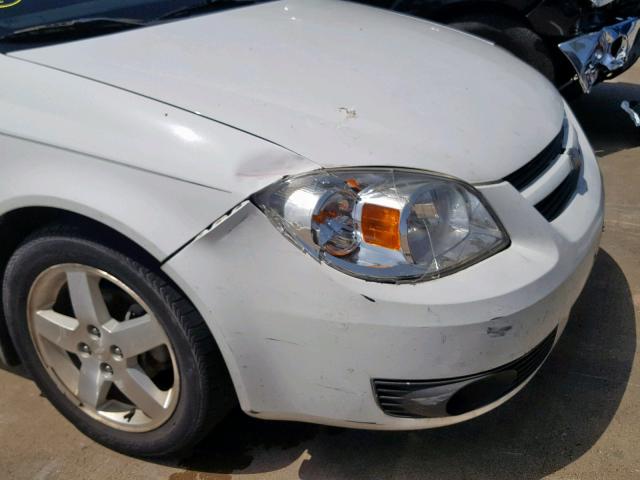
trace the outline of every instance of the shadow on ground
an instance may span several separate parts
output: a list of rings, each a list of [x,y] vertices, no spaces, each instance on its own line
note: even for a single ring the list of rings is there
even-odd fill
[[[30,375],[28,373],[24,368],[22,365],[12,366],[7,365],[3,363],[0,363],[0,370],[2,370],[21,377],[27,379],[31,379]]]
[[[251,419],[238,412],[232,415],[209,436],[191,456],[179,462],[187,471],[173,475],[172,480],[226,478],[229,473],[262,473],[273,472],[299,462],[299,475],[301,479],[442,478],[479,478],[508,479],[539,478],[555,471],[572,462],[593,446],[611,421],[625,391],[636,349],[635,314],[629,286],[621,269],[605,251],[601,250],[586,288],[573,310],[571,320],[555,351],[533,381],[511,401],[491,413],[467,423],[442,429],[413,432],[375,432],[337,429],[303,424],[268,422]]]
[[[640,129],[633,124],[628,114],[621,109],[620,104],[625,100],[640,100],[640,84],[607,82],[596,86],[590,95],[584,96],[572,103],[572,107],[589,138],[598,156],[604,156],[624,150],[640,146]]]

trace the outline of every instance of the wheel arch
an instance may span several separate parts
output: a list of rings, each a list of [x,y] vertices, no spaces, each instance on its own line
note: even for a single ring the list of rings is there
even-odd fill
[[[6,212],[0,216],[0,281],[1,285],[6,266],[11,256],[24,240],[28,238],[32,233],[49,225],[58,224],[77,227],[86,232],[91,232],[94,237],[99,238],[107,245],[135,258],[139,261],[160,271],[161,261],[152,255],[138,243],[113,226],[106,224],[94,217],[80,214],[68,209],[49,206],[24,206]],[[18,365],[20,361],[7,330],[4,312],[0,307],[0,362],[10,365]],[[0,305],[2,305],[2,291],[0,287]]]
[[[53,225],[60,225],[78,228],[79,232],[91,238],[132,258],[165,277],[185,298],[190,298],[166,271],[162,269],[163,258],[157,258],[147,251],[142,244],[131,238],[116,225],[104,223],[98,212],[94,212],[94,216],[84,215],[68,209],[49,206],[24,206],[6,212],[0,216],[0,283],[1,287],[7,263],[18,247],[31,235],[37,231]],[[21,363],[8,331],[3,304],[3,289],[0,288],[0,362],[13,367]],[[220,346],[213,332],[209,329],[211,340],[221,354]],[[228,372],[227,361],[224,365]]]
[[[60,147],[0,133],[0,146],[2,151],[3,173],[0,177],[0,283],[7,262],[18,246],[32,233],[48,225],[58,223],[84,227],[97,241],[108,241],[110,246],[142,259],[159,272],[182,294],[185,290],[175,278],[161,268],[163,263],[242,199],[241,194],[221,190]],[[0,362],[11,366],[20,362],[9,336],[3,308],[0,302]],[[218,332],[207,322],[213,344],[222,354],[228,371],[232,370],[229,364],[230,354]],[[199,314],[206,318],[208,312],[198,309]]]

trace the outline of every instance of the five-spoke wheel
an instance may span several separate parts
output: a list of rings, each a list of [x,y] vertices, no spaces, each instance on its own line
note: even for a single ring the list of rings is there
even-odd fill
[[[18,248],[8,263],[3,281],[3,303],[11,336],[23,362],[44,394],[56,408],[86,434],[109,447],[130,455],[149,456],[171,455],[190,447],[207,433],[235,405],[235,396],[223,359],[205,322],[190,302],[145,254],[131,245],[126,254],[109,246],[108,237],[66,226],[56,226],[35,233]]]
[[[166,421],[173,413],[179,393],[180,380],[171,344],[156,317],[135,293],[120,281],[107,273],[92,267],[75,264],[64,264],[51,267],[42,273],[33,284],[29,297],[28,316],[31,333],[41,359],[47,370],[60,387],[78,402],[79,406],[99,420],[117,428],[140,431],[153,429]]]

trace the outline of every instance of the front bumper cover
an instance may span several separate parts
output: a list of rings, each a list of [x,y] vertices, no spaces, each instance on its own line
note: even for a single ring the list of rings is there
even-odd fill
[[[570,110],[567,119],[574,126],[585,154],[578,189],[562,214],[550,222],[534,209],[533,201],[505,182],[477,186],[503,222],[513,240],[510,248],[458,273],[428,283],[398,285],[366,282],[343,274],[300,253],[255,206],[248,202],[220,225],[204,233],[163,266],[163,270],[183,289],[204,317],[224,356],[243,411],[260,418],[313,422],[346,427],[395,430],[437,427],[464,421],[491,410],[515,395],[533,375],[532,369],[511,367],[549,337],[555,342],[564,329],[571,308],[588,277],[599,242],[603,215],[601,180],[595,157]],[[407,418],[385,412],[376,398],[374,381],[400,379],[411,382],[467,380],[499,372],[491,384],[469,382],[468,388],[491,387],[477,404],[477,390],[470,391],[463,386],[442,392],[449,400],[431,405],[446,410],[439,413],[421,400],[420,418]],[[538,367],[543,354],[532,363]]]
[[[637,36],[640,31],[640,19],[634,17],[613,25],[606,27],[599,31],[580,36],[561,43],[558,46],[568,59],[576,71],[579,82],[584,92],[588,93],[591,89],[602,77],[627,68],[636,61],[640,53],[640,43]]]

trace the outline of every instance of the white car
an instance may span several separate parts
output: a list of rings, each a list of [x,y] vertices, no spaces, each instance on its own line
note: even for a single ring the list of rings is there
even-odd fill
[[[469,420],[500,405],[525,386],[551,351],[590,272],[603,224],[602,181],[594,153],[571,111],[544,77],[496,46],[442,26],[364,6],[328,0],[284,0],[246,5],[188,0],[75,1],[54,1],[5,3],[0,15],[0,239],[4,318],[0,327],[5,362],[21,360],[47,398],[84,433],[111,448],[134,455],[173,455],[196,442],[237,403],[252,417],[372,429],[423,429]]]

